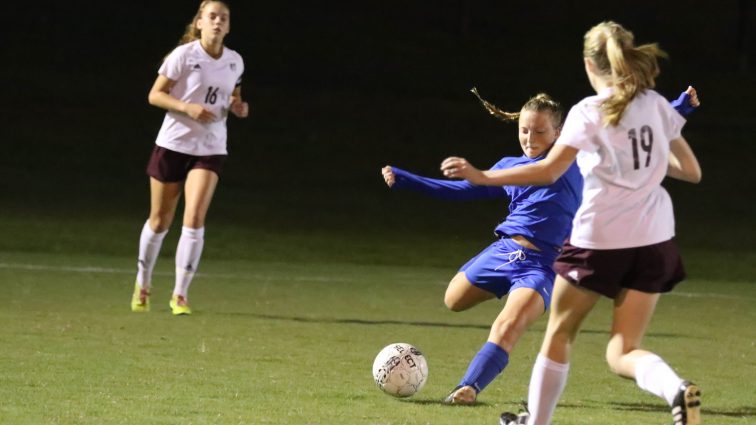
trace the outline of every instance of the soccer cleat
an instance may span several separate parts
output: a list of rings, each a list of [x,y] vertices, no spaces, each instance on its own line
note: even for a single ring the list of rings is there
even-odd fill
[[[134,312],[150,312],[150,304],[149,300],[150,292],[146,289],[141,288],[138,283],[135,283],[135,286],[131,302],[131,310]]]
[[[181,295],[174,295],[171,299],[169,303],[171,310],[173,315],[189,315],[192,313],[190,307],[189,309],[188,303],[185,297]]]
[[[501,414],[499,423],[502,425],[527,425],[530,416],[528,412],[523,412],[517,415],[509,412],[505,412]]]
[[[690,381],[683,381],[673,402],[671,411],[674,425],[700,425],[701,421],[700,417],[701,391],[699,387]]]
[[[470,405],[475,403],[477,395],[477,393],[472,386],[468,386],[458,385],[444,398],[443,403],[447,404]]]

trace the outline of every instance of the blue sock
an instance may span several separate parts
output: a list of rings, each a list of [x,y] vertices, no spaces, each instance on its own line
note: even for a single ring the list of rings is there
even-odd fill
[[[465,375],[462,379],[459,385],[464,386],[472,386],[478,393],[484,389],[507,366],[509,359],[509,354],[503,349],[496,344],[487,341],[481,349],[472,360]]]

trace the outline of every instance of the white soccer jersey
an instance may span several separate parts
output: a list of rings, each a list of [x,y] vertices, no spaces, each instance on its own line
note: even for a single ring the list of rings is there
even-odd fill
[[[171,150],[196,156],[217,155],[227,155],[227,140],[226,121],[233,91],[240,82],[244,69],[242,57],[236,52],[224,46],[222,56],[216,60],[208,54],[197,40],[177,47],[170,53],[161,66],[158,73],[176,82],[169,93],[181,101],[200,104],[216,116],[216,120],[206,124],[201,123],[180,112],[172,111],[167,112],[157,137],[156,144]]]
[[[671,239],[674,235],[674,217],[671,199],[661,184],[667,173],[670,141],[680,137],[685,120],[661,95],[651,89],[639,94],[631,101],[617,126],[604,127],[599,106],[610,94],[612,89],[605,89],[596,95],[584,99],[570,110],[557,143],[578,148],[577,163],[584,178],[583,199],[574,219],[570,243],[578,247],[592,249],[617,249],[651,245]]]

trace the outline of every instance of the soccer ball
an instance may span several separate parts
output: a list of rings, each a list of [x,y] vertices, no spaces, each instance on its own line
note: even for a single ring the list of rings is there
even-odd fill
[[[415,347],[406,343],[394,343],[383,348],[376,357],[373,364],[373,377],[378,387],[387,394],[396,397],[408,397],[421,390],[427,380],[428,368],[426,360],[422,353]]]

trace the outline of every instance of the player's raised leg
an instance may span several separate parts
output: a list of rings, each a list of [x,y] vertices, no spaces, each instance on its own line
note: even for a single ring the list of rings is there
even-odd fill
[[[644,336],[659,297],[659,293],[648,293],[635,290],[625,290],[615,300],[613,321],[610,341],[607,347],[606,356],[608,364],[613,372],[625,378],[634,379],[640,388],[664,399],[672,409],[673,423],[677,425],[696,425],[700,423],[700,389],[694,384],[679,377],[671,367],[658,355],[640,348]]]

